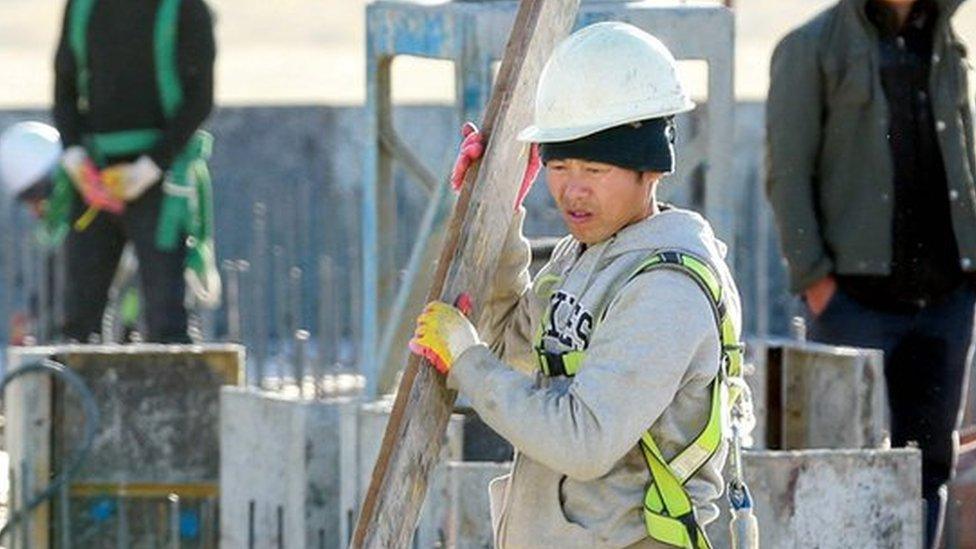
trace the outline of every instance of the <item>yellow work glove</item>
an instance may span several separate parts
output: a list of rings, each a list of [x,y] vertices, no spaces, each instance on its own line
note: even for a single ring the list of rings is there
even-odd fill
[[[61,164],[72,183],[85,202],[89,206],[91,211],[104,210],[117,214],[121,213],[124,209],[124,202],[107,191],[96,167],[83,147],[75,145],[68,148],[62,155]]]
[[[113,195],[119,197],[125,201],[130,202],[138,198],[159,181],[163,175],[162,171],[148,155],[142,155],[133,162],[114,165],[103,170],[101,174],[105,185]]]
[[[445,303],[436,301],[428,304],[418,318],[414,336],[409,343],[410,351],[425,358],[441,373],[447,375],[456,359],[466,350],[480,343],[480,339],[474,327],[460,310]]]

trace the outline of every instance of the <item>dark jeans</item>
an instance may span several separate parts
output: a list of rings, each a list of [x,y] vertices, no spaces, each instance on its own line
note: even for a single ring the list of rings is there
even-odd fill
[[[92,334],[100,334],[102,317],[108,298],[108,292],[126,241],[132,241],[139,263],[139,276],[141,283],[142,308],[146,323],[147,333],[145,339],[152,342],[189,342],[186,310],[184,306],[185,281],[183,277],[185,250],[181,245],[172,251],[159,251],[155,245],[156,228],[163,196],[161,185],[156,184],[138,199],[128,204],[124,213],[119,216],[101,212],[86,230],[79,232],[72,230],[66,241],[66,291],[64,336],[70,339],[87,342]],[[76,219],[85,210],[85,204],[76,197],[72,219]]]
[[[820,316],[810,320],[809,339],[824,343],[881,349],[884,353],[885,371],[891,415],[892,445],[901,447],[913,442],[921,449],[923,463],[922,480],[923,496],[927,503],[927,538],[931,541],[941,527],[946,485],[954,468],[958,434],[967,384],[967,373],[972,351],[976,289],[967,282],[941,302],[931,303],[915,313],[893,313],[866,307],[839,289]]]

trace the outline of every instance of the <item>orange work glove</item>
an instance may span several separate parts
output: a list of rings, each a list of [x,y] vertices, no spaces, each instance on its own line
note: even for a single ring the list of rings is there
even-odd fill
[[[447,375],[456,359],[466,350],[481,343],[480,339],[474,327],[459,309],[442,302],[436,301],[428,304],[418,318],[414,336],[408,344],[411,352],[423,357],[441,373]]]
[[[113,195],[125,201],[130,202],[139,198],[151,187],[160,181],[163,174],[162,171],[148,155],[142,155],[135,162],[117,164],[102,170],[102,178],[106,186]]]
[[[124,209],[124,202],[118,197],[113,196],[104,185],[97,169],[83,148],[79,146],[70,146],[62,156],[61,164],[73,184],[87,205],[94,210],[103,210],[117,214],[121,213]]]
[[[467,121],[462,127],[461,131],[463,139],[451,175],[451,185],[456,192],[462,188],[467,171],[472,164],[483,156],[484,150],[483,136],[475,124]],[[541,160],[538,149],[538,144],[533,143],[528,148],[529,156],[514,206],[518,210],[536,178],[541,168]]]

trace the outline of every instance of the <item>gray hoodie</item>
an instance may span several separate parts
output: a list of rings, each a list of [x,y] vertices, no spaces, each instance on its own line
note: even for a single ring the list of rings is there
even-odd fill
[[[657,547],[647,536],[641,506],[650,475],[637,443],[647,427],[667,460],[686,447],[706,424],[710,409],[709,385],[718,371],[720,348],[717,328],[708,297],[688,275],[668,270],[658,270],[639,275],[612,296],[609,288],[644,259],[661,249],[681,249],[708,260],[724,283],[728,310],[736,325],[741,327],[741,309],[737,290],[723,258],[725,249],[701,215],[674,207],[625,228],[606,241],[585,248],[569,236],[559,243],[550,261],[530,285],[528,272],[529,248],[521,234],[522,212],[513,222],[491,295],[477,329],[486,343],[467,350],[455,362],[447,383],[467,396],[483,420],[518,449],[511,473],[492,482],[489,489],[496,546],[504,549],[537,547],[584,548]],[[713,521],[719,512],[713,501],[721,495],[726,447],[724,443],[718,452],[687,484],[701,526]],[[587,350],[583,366],[574,378],[541,378],[532,344],[547,306],[552,309],[542,342],[550,351]],[[605,319],[594,328],[594,319],[605,300],[611,300]]]

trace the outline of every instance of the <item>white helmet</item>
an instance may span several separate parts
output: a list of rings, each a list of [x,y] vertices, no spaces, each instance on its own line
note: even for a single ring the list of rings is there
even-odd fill
[[[658,39],[634,26],[619,22],[605,22],[591,25],[578,30],[557,46],[541,73],[536,95],[534,123],[519,133],[518,140],[529,142],[559,142],[573,140],[623,124],[690,111],[694,106],[678,78],[675,59],[671,53]]]
[[[13,196],[17,196],[46,177],[58,162],[62,151],[59,133],[55,128],[42,123],[30,121],[18,123],[6,129],[0,136],[0,182],[6,192]]]

